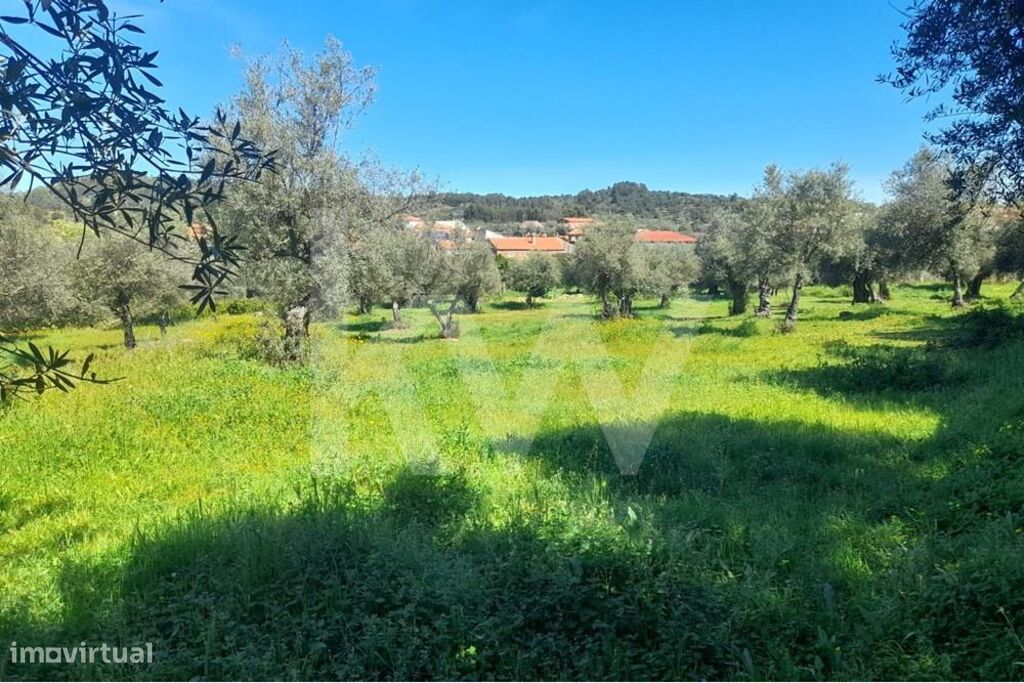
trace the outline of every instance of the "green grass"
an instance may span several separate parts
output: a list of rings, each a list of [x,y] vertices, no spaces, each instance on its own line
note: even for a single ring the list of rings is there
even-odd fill
[[[125,380],[14,406],[0,420],[0,644],[154,643],[155,666],[41,667],[0,661],[0,678],[779,678],[1022,678],[1024,672],[1024,342],[970,332],[934,286],[907,287],[888,306],[851,306],[842,291],[810,287],[796,333],[779,335],[772,322],[725,317],[727,302],[686,299],[663,311],[646,301],[639,320],[601,323],[584,297],[564,295],[530,311],[498,304],[461,319],[462,340],[439,340],[425,311],[409,311],[406,329],[389,329],[384,313],[317,324],[309,367],[280,369],[245,357],[255,317],[226,315],[176,325],[165,340],[146,327],[133,354],[120,350],[117,330],[65,330],[42,333],[35,341],[97,352],[96,370]],[[1005,297],[1013,286],[991,286],[986,294]]]

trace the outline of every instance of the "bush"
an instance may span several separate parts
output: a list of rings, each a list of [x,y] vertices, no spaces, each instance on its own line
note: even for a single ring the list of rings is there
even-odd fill
[[[243,299],[232,299],[223,303],[223,310],[227,313],[233,315],[260,313],[272,313],[270,304],[262,299],[248,298]]]
[[[244,359],[257,361],[271,365],[285,365],[291,361],[291,356],[288,351],[284,334],[284,325],[282,321],[276,318],[261,317],[257,320],[254,333],[243,340],[238,347],[239,356]]]
[[[958,345],[968,348],[989,348],[1007,343],[1024,339],[1024,303],[1003,301],[996,304],[979,306],[957,318],[959,332]]]
[[[747,317],[734,329],[734,334],[739,337],[752,337],[761,336],[771,332],[771,325],[768,320],[751,317]]]
[[[840,364],[825,364],[821,369],[830,376],[833,388],[850,391],[882,391],[886,390],[909,391],[928,391],[940,389],[950,386],[963,378],[963,374],[954,364],[951,356],[932,347],[916,348],[896,347],[879,345],[864,347],[853,346],[842,341],[829,346],[829,353],[844,362]]]
[[[276,317],[257,314],[256,316],[242,317],[222,322],[218,333],[214,335],[204,347],[204,353],[209,356],[222,358],[236,356],[241,359],[255,361],[275,366],[287,365],[290,361],[285,345],[283,321]]]

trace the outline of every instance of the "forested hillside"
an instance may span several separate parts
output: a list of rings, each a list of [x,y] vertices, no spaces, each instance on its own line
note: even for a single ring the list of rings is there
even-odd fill
[[[573,195],[551,195],[532,197],[514,197],[502,194],[444,193],[437,196],[440,206],[452,209],[457,216],[468,222],[505,223],[529,220],[556,221],[568,215],[588,216],[605,214],[624,215],[669,221],[695,228],[708,224],[712,213],[717,209],[736,208],[744,199],[736,195],[691,194],[679,191],[651,190],[643,183],[629,182],[618,182],[606,188],[594,191],[587,189]]]

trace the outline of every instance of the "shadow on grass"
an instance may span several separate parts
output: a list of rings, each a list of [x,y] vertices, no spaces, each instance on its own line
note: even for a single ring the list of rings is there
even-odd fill
[[[380,502],[369,509],[356,505],[349,487],[319,486],[303,493],[298,504],[285,508],[234,509],[220,515],[196,513],[160,533],[137,537],[125,566],[72,566],[65,570],[61,586],[68,613],[65,623],[44,630],[20,624],[10,630],[20,642],[112,641],[154,642],[155,667],[9,667],[7,676],[174,679],[434,679],[721,678],[730,667],[724,648],[729,621],[727,610],[708,590],[674,576],[662,551],[607,537],[574,544],[522,520],[510,520],[498,528],[484,524],[477,496],[460,473],[428,476],[402,470],[385,486]],[[115,600],[97,601],[97,590],[119,585]]]
[[[374,320],[366,320],[346,322],[342,322],[338,324],[338,329],[344,332],[357,333],[367,333],[384,331],[392,328],[390,322],[384,318]]]
[[[390,475],[373,498],[354,495],[354,484],[313,482],[288,505],[232,506],[220,511],[194,512],[157,531],[137,534],[123,559],[65,565],[59,585],[65,615],[59,623],[6,622],[0,631],[21,643],[154,642],[155,666],[7,666],[6,678],[193,679],[559,679],[884,678],[913,670],[932,678],[1013,678],[1014,643],[994,625],[995,607],[1024,608],[1024,598],[1012,589],[1024,576],[1013,532],[1003,542],[977,532],[969,502],[979,490],[978,471],[939,492],[892,455],[904,444],[888,434],[843,431],[797,421],[759,422],[712,414],[678,413],[652,425],[628,425],[624,430],[654,430],[653,440],[635,475],[622,476],[599,424],[545,431],[521,457],[541,462],[552,486],[564,487],[566,498],[546,506],[544,490],[516,505],[493,509],[467,472],[428,475],[406,468]],[[902,531],[898,547],[915,547],[878,560],[891,569],[866,572],[844,558],[875,552],[856,544],[889,528],[897,519]],[[943,513],[945,524],[958,524],[962,546],[937,538],[917,545]],[[932,569],[937,562],[969,552],[961,579]],[[997,490],[996,512],[1020,498],[1019,476]],[[952,511],[934,494],[949,492],[965,505]]]
[[[23,643],[154,642],[155,667],[6,667],[4,678],[666,679],[775,678],[1019,678],[1020,647],[1006,621],[1024,613],[1024,472],[1019,455],[1024,439],[1024,408],[1012,399],[966,411],[957,384],[940,393],[915,377],[928,374],[928,350],[829,349],[841,366],[773,375],[770,380],[844,398],[877,395],[879,385],[909,400],[924,400],[944,417],[940,433],[914,444],[882,432],[841,430],[810,421],[737,419],[714,413],[676,413],[654,424],[585,424],[543,431],[523,454],[493,453],[495,458],[521,458],[541,470],[536,493],[493,508],[483,487],[461,470],[430,476],[405,468],[385,478],[376,496],[355,496],[353,484],[310,485],[290,505],[234,506],[218,512],[197,512],[157,531],[138,535],[124,557],[64,566],[58,599],[66,606],[60,623],[39,624],[23,618],[0,623],[2,634]],[[642,444],[644,455],[624,476],[606,437],[614,443]],[[979,358],[1019,377],[1010,348]],[[1007,378],[990,375],[962,385],[964,392],[1004,387]],[[976,424],[983,409],[993,427],[973,430],[970,442],[943,436]],[[917,470],[914,455],[929,451],[933,470]],[[892,386],[892,368],[905,368],[910,384]]]
[[[503,301],[489,304],[488,307],[496,310],[509,311],[517,311],[528,310],[543,309],[544,305],[542,301],[535,301],[532,307],[527,305],[524,301]]]
[[[792,496],[811,496],[846,486],[852,471],[868,467],[885,470],[888,479],[896,474],[892,467],[872,463],[873,456],[892,450],[900,441],[884,434],[843,432],[820,425],[789,421],[769,423],[735,419],[716,414],[680,413],[666,417],[656,424],[604,426],[593,424],[546,432],[535,438],[526,457],[541,459],[551,471],[601,475],[634,494],[678,495],[696,492],[720,495],[735,485],[786,488]],[[641,443],[642,456],[626,452],[614,453],[605,438],[608,430],[622,432],[621,443]],[[622,476],[620,466],[638,462],[634,476]],[[642,451],[647,439],[630,437],[636,432],[653,434],[648,449]]]
[[[780,370],[766,373],[766,378],[771,381],[801,388],[808,388],[825,397],[844,395],[863,398],[879,394],[889,398],[913,399],[915,393],[959,390],[971,378],[957,354],[935,346],[913,347],[881,345],[863,346],[852,346],[842,342],[834,342],[826,345],[826,355],[817,366],[796,370]]]

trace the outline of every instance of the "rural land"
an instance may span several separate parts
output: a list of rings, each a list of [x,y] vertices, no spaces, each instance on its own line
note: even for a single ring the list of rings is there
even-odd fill
[[[1015,1],[922,0],[897,17],[903,31],[876,86],[899,99],[929,99],[928,129],[870,195],[849,162],[824,158],[810,168],[770,162],[748,185],[729,193],[653,189],[637,178],[572,192],[527,195],[468,192],[345,146],[357,120],[373,117],[378,75],[337,39],[240,58],[238,87],[213,114],[194,115],[164,99],[163,71],[144,16],[122,16],[102,0],[25,0],[0,20],[0,437],[0,680],[1018,680],[1024,677],[1024,121],[1024,11]]]

